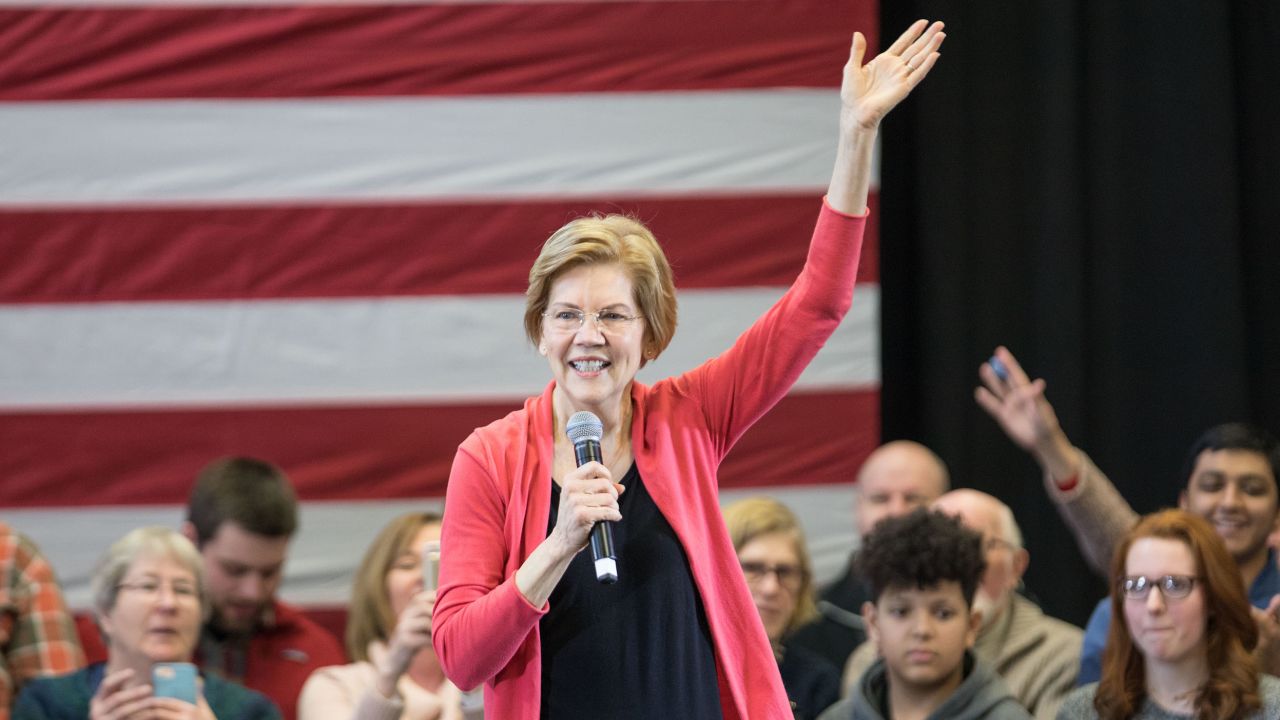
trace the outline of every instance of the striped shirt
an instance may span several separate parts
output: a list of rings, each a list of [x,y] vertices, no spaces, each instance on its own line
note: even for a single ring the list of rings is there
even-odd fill
[[[36,677],[68,673],[84,666],[84,661],[73,621],[64,604],[60,588],[51,568],[32,541],[0,522],[0,720],[9,720],[11,702],[25,682]]]

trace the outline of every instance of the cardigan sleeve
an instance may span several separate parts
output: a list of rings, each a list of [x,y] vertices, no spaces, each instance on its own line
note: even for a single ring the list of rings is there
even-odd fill
[[[479,443],[474,434],[457,452],[448,484],[445,506],[454,509],[442,527],[441,582],[433,619],[433,644],[448,678],[460,687],[475,687],[495,676],[509,663],[548,608],[534,608],[515,585],[515,573],[505,574],[510,551],[506,546],[507,505],[489,468],[473,454],[472,448]]]
[[[866,216],[848,216],[831,208],[824,200],[810,244],[804,268],[787,292],[722,354],[672,381],[679,392],[698,401],[722,457],[739,437],[785,395],[839,324],[851,305]]]

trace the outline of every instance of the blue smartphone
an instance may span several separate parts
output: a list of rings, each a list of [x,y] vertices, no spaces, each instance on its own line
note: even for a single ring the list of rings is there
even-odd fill
[[[155,697],[161,697],[174,698],[195,705],[197,693],[197,672],[194,664],[176,662],[174,663],[157,663],[153,665],[152,672],[153,693]]]

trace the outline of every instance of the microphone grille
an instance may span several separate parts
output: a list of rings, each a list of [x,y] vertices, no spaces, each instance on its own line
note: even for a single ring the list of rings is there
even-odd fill
[[[603,426],[601,420],[595,415],[587,410],[573,414],[566,425],[566,432],[570,440],[575,444],[581,441],[588,440],[601,441],[603,433]]]

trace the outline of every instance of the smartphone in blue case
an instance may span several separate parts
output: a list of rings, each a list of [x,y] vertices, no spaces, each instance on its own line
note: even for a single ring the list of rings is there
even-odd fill
[[[195,665],[189,663],[171,662],[173,663],[154,663],[152,670],[152,683],[154,696],[161,697],[174,698],[195,705],[197,692],[197,673]]]

